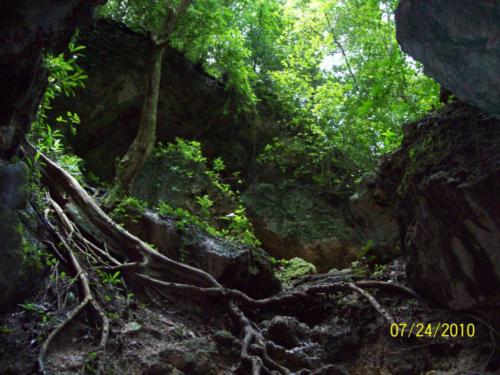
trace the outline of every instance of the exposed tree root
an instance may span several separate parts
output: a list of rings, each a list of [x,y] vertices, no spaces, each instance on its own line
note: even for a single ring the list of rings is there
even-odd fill
[[[43,344],[40,351],[38,358],[38,365],[40,373],[46,374],[44,362],[45,362],[46,354],[53,340],[73,319],[89,304],[90,300],[88,299],[84,299],[70,314],[67,318],[56,327],[49,335]]]
[[[42,374],[46,374],[44,362],[47,352],[52,342],[55,338],[83,309],[89,305],[94,309],[99,316],[102,322],[102,331],[101,338],[97,353],[98,355],[98,374],[102,374],[103,369],[102,364],[102,359],[105,355],[106,345],[109,333],[109,321],[104,311],[94,297],[90,287],[89,280],[85,271],[80,264],[71,247],[63,236],[46,220],[46,224],[50,229],[53,235],[57,238],[58,242],[65,252],[80,282],[83,295],[83,299],[77,307],[73,309],[69,316],[62,321],[49,335],[42,345],[38,358],[38,362],[39,370]],[[51,204],[64,226],[72,233],[70,222],[65,220],[61,209],[54,201],[50,200]]]
[[[173,260],[160,253],[115,223],[94,201],[74,178],[41,153],[42,171],[54,201],[50,199],[52,207],[65,234],[65,238],[54,229],[78,276],[83,290],[84,299],[68,318],[55,329],[44,344],[39,359],[40,367],[43,368],[43,360],[52,339],[84,308],[90,304],[102,320],[102,333],[99,351],[104,354],[106,342],[109,331],[109,323],[104,312],[92,295],[87,276],[77,259],[69,242],[84,255],[89,256],[98,261],[101,266],[109,270],[120,270],[130,282],[162,291],[186,296],[211,298],[223,304],[227,309],[233,321],[239,329],[241,345],[241,364],[238,372],[245,374],[291,374],[290,370],[271,358],[268,349],[276,347],[265,339],[258,326],[246,315],[245,311],[267,310],[301,302],[311,302],[317,298],[334,293],[349,293],[354,292],[366,299],[389,324],[395,322],[393,318],[366,289],[384,289],[418,297],[416,293],[406,287],[387,282],[369,281],[348,282],[336,280],[315,278],[321,282],[310,285],[304,285],[265,299],[253,299],[241,291],[225,288],[209,274],[201,270]],[[299,374],[313,374],[317,372],[304,368]],[[102,370],[102,363],[98,366]]]
[[[348,286],[353,290],[367,299],[370,303],[384,318],[389,324],[391,324],[395,323],[395,321],[393,317],[389,314],[387,310],[383,308],[377,300],[370,294],[353,283],[349,283]]]
[[[335,293],[352,291],[357,293],[368,300],[379,313],[391,324],[395,321],[386,310],[364,289],[371,288],[377,288],[390,290],[404,292],[404,289],[400,289],[401,286],[393,283],[379,281],[375,282],[367,281],[361,281],[354,283],[339,282],[330,284],[317,285],[304,287],[300,290],[296,290],[287,292],[283,292],[272,297],[261,299],[253,299],[241,291],[219,287],[215,288],[203,288],[190,285],[168,282],[156,279],[140,273],[136,273],[132,276],[149,285],[159,287],[171,292],[183,295],[190,296],[208,297],[222,301],[233,300],[239,303],[241,307],[248,308],[265,310],[303,302],[312,301],[315,296]]]

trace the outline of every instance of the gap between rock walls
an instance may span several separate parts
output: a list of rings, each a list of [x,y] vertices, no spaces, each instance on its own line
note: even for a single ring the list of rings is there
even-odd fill
[[[49,1],[6,5],[0,31],[6,38],[0,49],[0,68],[4,85],[0,117],[0,374],[427,374],[498,373],[500,369],[500,263],[498,258],[500,211],[496,192],[500,190],[498,53],[494,47],[499,28],[500,6],[485,2],[345,1],[188,1]]]

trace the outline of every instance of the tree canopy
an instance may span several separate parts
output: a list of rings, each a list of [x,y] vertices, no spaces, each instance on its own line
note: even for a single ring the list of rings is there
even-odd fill
[[[378,157],[398,146],[401,136],[401,123],[418,117],[438,104],[438,86],[423,74],[420,66],[401,51],[395,37],[394,12],[397,0],[194,0],[178,22],[170,37],[170,45],[183,53],[191,60],[202,65],[208,73],[225,81],[236,94],[242,111],[254,111],[258,108],[265,108],[267,117],[282,128],[280,136],[271,141],[260,156],[261,161],[275,165],[282,170],[324,185],[335,184],[334,171],[342,170],[354,179],[361,173],[373,167]],[[159,32],[167,8],[178,6],[179,2],[159,0],[111,0],[100,10],[103,15],[125,23],[131,28],[144,33]]]

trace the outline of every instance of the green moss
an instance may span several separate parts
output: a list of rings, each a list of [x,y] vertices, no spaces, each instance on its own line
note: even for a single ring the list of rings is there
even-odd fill
[[[289,283],[294,279],[303,276],[317,273],[316,267],[312,264],[308,262],[301,258],[296,257],[289,260],[283,260],[279,261],[280,265],[279,269],[276,273],[276,277],[285,284]]]
[[[424,172],[436,165],[438,165],[450,154],[449,145],[440,138],[436,138],[431,132],[428,135],[411,146],[408,153],[408,161],[405,170],[405,172],[397,191],[400,196],[404,196],[413,179]]]

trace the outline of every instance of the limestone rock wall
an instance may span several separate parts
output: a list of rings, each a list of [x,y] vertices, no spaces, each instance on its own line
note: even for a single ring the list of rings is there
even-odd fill
[[[500,189],[500,123],[476,108],[457,102],[438,114],[434,114],[423,120],[406,126],[403,147],[393,154],[382,168],[394,172],[392,178],[384,178],[379,173],[379,181],[392,180],[388,190],[397,191],[400,195],[398,211],[402,247],[408,255],[408,272],[411,284],[424,294],[454,309],[463,309],[485,305],[494,306],[500,299],[500,207],[498,196]],[[402,49],[424,65],[425,72],[463,101],[473,104],[495,117],[500,118],[500,1],[496,0],[401,0],[396,13],[397,37]]]
[[[439,115],[408,126],[405,145],[407,165],[399,187],[402,199],[399,207],[403,246],[409,256],[407,269],[410,282],[415,288],[454,309],[463,309],[486,305],[492,306],[500,301],[500,206],[498,196],[500,189],[500,121],[492,119],[479,110],[457,102]]]
[[[407,257],[407,272],[411,286],[423,295],[456,310],[480,307],[497,307],[500,300],[500,206],[498,196],[500,189],[500,122],[476,108],[460,102],[456,102],[420,121],[405,125],[405,134],[402,146],[383,162],[375,180],[373,190],[383,191],[385,195],[394,197],[392,207],[386,207],[389,214],[397,216],[402,250]]]
[[[99,0],[85,1],[81,0],[47,1],[33,1],[25,0],[3,5],[0,17],[0,33],[2,40],[0,47],[0,75],[2,79],[2,89],[0,93],[0,157],[7,158],[15,154],[19,143],[28,129],[45,87],[46,75],[41,60],[43,50],[61,50],[66,46],[75,29],[79,26],[91,21],[95,4],[104,2]]]
[[[346,218],[347,214],[339,204],[333,204],[329,201],[329,197],[310,186],[301,186],[295,182],[291,183],[277,181],[273,183],[254,183],[244,193],[242,197],[254,227],[257,238],[262,242],[262,247],[274,257],[278,259],[300,257],[315,265],[319,272],[326,272],[333,268],[349,267],[356,258],[360,245],[356,231]]]
[[[23,228],[18,214],[18,210],[22,210],[26,208],[28,195],[27,188],[27,167],[23,162],[12,164],[8,164],[0,165],[0,307],[7,304],[20,286],[20,282],[23,265],[23,255],[22,251],[23,241]]]

